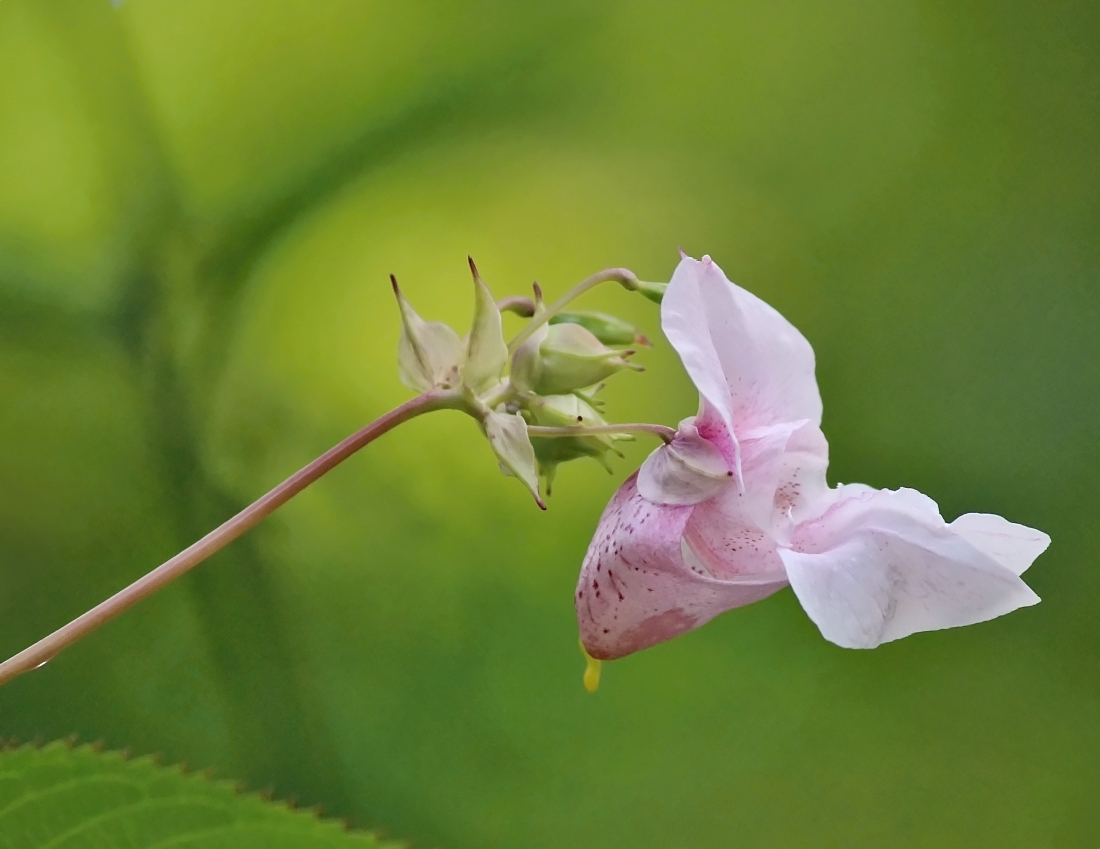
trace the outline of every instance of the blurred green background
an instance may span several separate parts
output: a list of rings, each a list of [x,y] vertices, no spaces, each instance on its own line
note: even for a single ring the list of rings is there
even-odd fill
[[[408,397],[395,376],[398,321],[385,275],[395,272],[420,312],[465,328],[472,302],[464,257],[472,253],[497,296],[525,292],[534,278],[552,295],[606,265],[627,265],[645,279],[667,279],[683,249],[712,255],[735,280],[780,308],[816,346],[834,480],[919,488],[939,501],[945,516],[992,511],[1051,533],[1053,545],[1026,576],[1044,603],[991,623],[852,653],[824,642],[788,590],[675,641],[608,666],[598,695],[583,692],[571,593],[580,561],[605,500],[652,446],[638,443],[610,478],[594,463],[563,468],[546,515],[496,465],[471,421],[446,412],[410,423],[346,464],[228,551],[40,670],[0,689],[0,735],[46,739],[72,734],[234,776],[424,847],[1094,847],[1100,844],[1099,420],[1100,416],[1100,6],[1093,2],[656,2],[559,3],[147,0],[3,0],[0,4],[0,653],[12,654],[183,547],[352,430]],[[586,303],[633,318],[658,345],[641,356],[649,372],[617,378],[607,392],[614,419],[673,423],[695,411],[694,390],[659,333],[657,309],[612,287]]]

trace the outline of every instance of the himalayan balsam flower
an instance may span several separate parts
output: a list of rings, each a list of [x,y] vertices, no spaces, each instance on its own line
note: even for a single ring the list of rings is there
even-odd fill
[[[709,258],[682,259],[662,299],[662,326],[701,395],[699,416],[683,421],[673,442],[655,451],[615,495],[602,517],[583,564],[575,599],[582,641],[592,658],[615,659],[694,629],[727,610],[765,598],[788,584],[825,638],[845,648],[869,648],[916,632],[980,623],[1040,600],[1019,577],[1049,544],[1048,535],[989,514],[967,514],[947,524],[931,499],[911,489],[878,490],[862,485],[826,486],[827,443],[819,427],[822,407],[814,372],[814,354],[807,340],[773,308],[731,282]]]

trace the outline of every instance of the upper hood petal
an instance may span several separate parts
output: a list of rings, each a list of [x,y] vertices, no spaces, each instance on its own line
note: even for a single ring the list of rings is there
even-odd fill
[[[1040,601],[1017,575],[1015,556],[1001,556],[971,542],[975,529],[962,522],[962,530],[944,522],[934,501],[912,490],[878,491],[858,485],[838,488],[834,504],[818,518],[801,524],[795,529],[790,548],[779,551],[792,587],[804,609],[828,640],[847,648],[868,648],[918,632],[979,623]],[[1031,558],[1038,554],[1029,538],[1020,544]]]
[[[799,420],[820,424],[822,407],[814,372],[815,362],[812,348],[802,334],[776,310],[752,294],[730,282],[718,265],[706,256],[700,261],[685,256],[675,271],[662,304],[662,327],[700,393],[717,409],[726,424],[740,438],[741,430]]]
[[[740,579],[720,580],[686,563],[681,548],[684,529],[694,509],[690,506],[661,506],[647,501],[637,492],[636,475],[626,481],[606,508],[584,561],[574,598],[582,642],[591,657],[607,660],[623,656],[695,629],[726,610],[762,599],[786,585],[785,575],[749,576]]]

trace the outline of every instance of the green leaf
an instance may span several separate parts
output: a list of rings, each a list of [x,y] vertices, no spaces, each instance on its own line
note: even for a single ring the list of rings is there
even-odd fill
[[[120,753],[101,753],[91,746],[72,747],[61,741],[40,748],[28,746],[0,752],[0,830],[7,848],[52,846],[56,849],[99,846],[132,847],[172,846],[178,849],[214,849],[218,847],[277,849],[340,849],[394,847],[365,832],[349,832],[341,823],[319,819],[313,812],[297,811],[286,804],[267,801],[258,795],[242,793],[235,784],[185,772],[179,767],[162,767],[149,758],[130,760]]]

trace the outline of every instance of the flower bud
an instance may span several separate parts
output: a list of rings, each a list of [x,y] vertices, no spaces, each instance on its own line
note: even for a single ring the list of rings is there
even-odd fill
[[[540,473],[546,482],[548,495],[558,464],[583,457],[592,457],[609,471],[612,470],[606,456],[610,452],[619,453],[613,446],[613,441],[630,437],[604,433],[597,434],[531,438]],[[529,398],[524,409],[531,424],[549,427],[576,427],[580,428],[606,424],[606,422],[588,402],[576,395],[558,395]]]
[[[538,361],[534,368],[533,390],[540,395],[560,395],[590,386],[625,368],[643,370],[625,359],[634,351],[618,351],[607,347],[588,330],[576,324],[558,324],[549,327],[538,349]]]
[[[540,347],[548,332],[548,327],[544,325],[538,329],[516,349],[512,357],[510,368],[510,380],[513,387],[522,392],[533,392],[540,379],[542,367],[541,362]]]
[[[444,323],[426,321],[417,314],[402,294],[395,277],[391,274],[391,281],[401,314],[402,329],[398,350],[399,377],[402,383],[411,389],[422,392],[438,387],[450,388],[458,384],[464,357],[463,343],[454,330]]]
[[[639,344],[649,347],[649,341],[638,332],[634,326],[615,316],[599,312],[565,312],[555,316],[549,320],[550,325],[567,324],[576,324],[588,330],[602,343],[609,345],[624,345]]]

